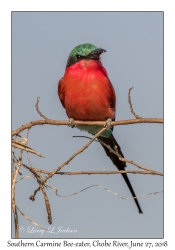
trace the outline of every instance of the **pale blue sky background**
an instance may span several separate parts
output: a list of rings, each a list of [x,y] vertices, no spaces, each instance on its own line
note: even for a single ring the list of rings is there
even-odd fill
[[[52,119],[63,120],[67,119],[66,113],[61,104],[57,95],[57,83],[64,73],[67,58],[71,50],[79,44],[89,42],[108,51],[102,55],[102,61],[116,92],[117,98],[116,120],[133,118],[127,101],[129,88],[134,87],[131,93],[132,102],[135,112],[142,117],[163,117],[163,12],[38,12],[13,12],[12,17],[12,126],[13,130],[33,120],[41,119],[35,110],[36,97],[41,96],[39,108],[48,117]],[[70,233],[50,234],[46,232],[41,236],[38,232],[31,234],[27,231],[27,227],[34,226],[19,214],[19,222],[24,231],[20,233],[20,238],[163,238],[163,194],[152,195],[139,199],[144,215],[139,215],[133,200],[126,201],[99,188],[94,187],[74,196],[65,198],[58,198],[52,190],[47,189],[52,211],[53,227],[58,228],[77,230],[77,233]],[[31,155],[31,160],[33,167],[52,171],[60,165],[87,142],[86,138],[72,138],[73,135],[89,135],[76,129],[72,129],[66,126],[51,126],[45,125],[32,128],[29,135],[29,145],[44,155],[44,159]],[[134,161],[146,167],[159,171],[163,171],[163,126],[159,124],[136,124],[138,125],[119,126],[114,128],[114,135],[119,143],[126,158]],[[84,175],[82,176],[55,176],[49,180],[49,184],[57,188],[60,194],[71,194],[93,184],[99,184],[125,197],[132,197],[121,175]],[[46,228],[49,226],[43,198],[41,191],[36,195],[36,199],[33,203],[28,198],[38,186],[34,179],[24,179],[16,185],[16,199],[17,205],[27,216]],[[91,170],[95,171],[106,170],[116,170],[115,166],[110,161],[99,144],[94,142],[85,152],[78,156],[62,170],[67,171]],[[139,175],[129,175],[130,180],[137,195],[145,194],[163,190],[163,178],[159,176]],[[22,176],[31,175],[26,169],[21,168]],[[127,164],[127,169],[136,169],[134,166]],[[26,156],[23,161],[28,164]],[[14,238],[14,226],[12,235]]]

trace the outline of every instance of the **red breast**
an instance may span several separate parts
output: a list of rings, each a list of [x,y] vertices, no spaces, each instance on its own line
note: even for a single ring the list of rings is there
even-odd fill
[[[76,120],[105,120],[108,118],[114,119],[115,115],[115,92],[111,83],[107,75],[106,69],[102,66],[101,61],[89,60],[81,60],[81,61],[70,66],[66,68],[62,84],[60,84],[60,88],[64,89],[64,99],[62,103],[66,110],[66,112],[69,118],[73,118]],[[61,89],[59,95],[60,97]]]

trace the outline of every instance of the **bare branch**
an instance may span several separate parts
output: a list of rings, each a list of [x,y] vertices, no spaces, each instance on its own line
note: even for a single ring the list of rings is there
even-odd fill
[[[35,106],[37,111],[42,118],[44,118],[44,120],[39,120],[31,121],[30,123],[23,125],[19,128],[16,130],[12,131],[12,136],[19,134],[21,132],[26,129],[29,129],[34,126],[39,125],[49,124],[52,125],[70,125],[70,121],[63,121],[53,120],[48,118],[39,111],[38,105],[40,97],[38,97]],[[126,120],[116,121],[111,122],[111,126],[122,125],[134,124],[139,123],[163,123],[163,119],[159,118],[143,118],[135,114],[135,113],[133,110],[130,95],[130,91],[134,88],[130,88],[129,90],[128,97],[128,101],[130,105],[130,108],[131,112],[137,119]],[[76,120],[78,121],[74,121],[74,125],[100,125],[105,126],[106,122],[107,121],[80,121]]]
[[[88,174],[86,175],[97,174],[121,174],[125,173],[130,174],[147,174],[156,175],[163,176],[163,174],[159,172],[153,171],[147,171],[131,170],[121,170],[119,171],[83,171],[71,172],[65,171],[67,172],[56,172],[56,174],[65,175],[83,175]],[[38,170],[39,173],[42,170]]]
[[[18,216],[16,207],[15,196],[15,187],[16,179],[18,175],[21,164],[22,159],[22,155],[23,151],[21,150],[20,152],[18,164],[16,170],[15,174],[13,171],[12,182],[12,208],[14,216],[15,226],[15,237],[18,238],[19,238],[19,229]]]
[[[106,175],[113,174],[120,174],[124,173],[131,174],[146,174],[163,176],[163,173],[152,170],[151,171],[147,171],[131,170],[123,170],[119,171],[117,170],[115,171],[81,171],[69,172],[71,171],[61,172],[58,171],[54,174],[65,175],[86,175],[97,174],[108,174]],[[49,175],[53,173],[53,172],[48,171],[40,169],[32,168],[35,172],[41,173]],[[26,165],[27,164],[21,163],[21,165],[29,169],[32,169]],[[33,197],[32,195],[31,197]],[[32,198],[31,200],[33,200]]]
[[[12,131],[12,136],[16,135],[25,130],[37,125],[46,125],[44,124],[51,125],[57,125],[55,126],[62,125],[69,125],[69,120],[54,120],[48,119],[46,120],[39,120],[31,121],[30,123],[23,125],[19,128],[16,130]],[[163,119],[159,118],[143,118],[139,119],[134,119],[117,121],[113,121],[111,122],[111,126],[124,125],[134,124],[141,123],[163,123]],[[105,126],[106,122],[104,121],[80,121],[76,120],[75,122],[74,120],[74,125],[98,125]]]

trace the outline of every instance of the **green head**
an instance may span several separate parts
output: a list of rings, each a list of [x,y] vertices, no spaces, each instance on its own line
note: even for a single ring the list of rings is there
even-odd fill
[[[71,52],[68,58],[67,65],[66,65],[67,67],[72,65],[77,62],[83,59],[90,60],[99,60],[99,56],[104,52],[106,52],[107,51],[101,48],[97,48],[96,46],[89,43],[85,43],[87,44],[82,44],[75,47]]]

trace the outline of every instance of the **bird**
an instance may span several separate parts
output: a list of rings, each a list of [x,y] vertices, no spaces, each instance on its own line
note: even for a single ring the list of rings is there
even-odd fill
[[[103,67],[100,55],[107,51],[90,43],[77,45],[70,53],[67,62],[64,75],[58,82],[58,95],[62,105],[65,109],[71,125],[74,126],[72,123],[74,120],[91,121],[105,121],[109,125],[109,121],[115,121],[116,101],[116,96],[114,88],[108,76],[107,70]],[[98,138],[100,143],[104,149],[106,154],[111,160],[118,170],[125,170],[126,162],[120,161],[118,155],[112,153],[110,149],[105,146],[104,143],[115,151],[117,150],[120,156],[124,157],[120,147],[113,135],[113,127],[108,126],[108,129],[101,133]],[[103,126],[97,125],[78,125],[76,127],[82,131],[85,131],[94,135],[101,130]],[[133,197],[139,213],[143,213],[136,196],[134,190],[126,173],[121,173]]]

